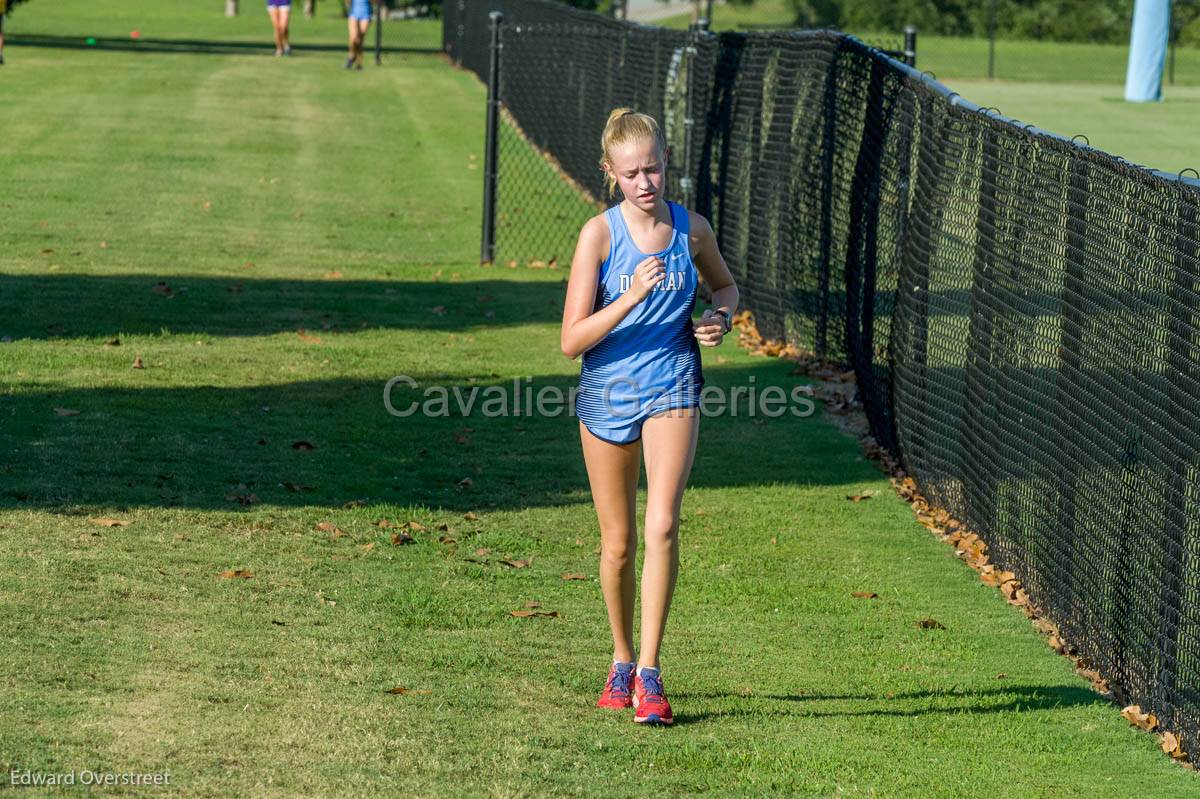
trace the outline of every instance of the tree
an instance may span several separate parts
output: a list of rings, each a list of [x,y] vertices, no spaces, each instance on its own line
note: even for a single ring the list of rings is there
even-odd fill
[[[788,4],[794,15],[795,24],[799,27],[806,28],[841,27],[843,23],[844,7],[850,0],[788,0]]]

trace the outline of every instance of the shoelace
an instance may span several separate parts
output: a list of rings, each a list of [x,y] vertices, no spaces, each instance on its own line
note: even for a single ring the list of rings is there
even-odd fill
[[[614,669],[610,679],[608,689],[610,693],[621,696],[628,696],[630,692],[630,684],[633,676],[633,672],[623,672],[618,669]]]
[[[652,698],[659,700],[663,700],[663,687],[660,677],[647,674],[641,677],[643,686],[648,700]]]

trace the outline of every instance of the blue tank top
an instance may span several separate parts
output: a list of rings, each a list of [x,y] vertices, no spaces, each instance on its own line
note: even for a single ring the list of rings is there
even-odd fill
[[[700,352],[691,323],[698,285],[698,275],[688,245],[689,219],[687,210],[668,200],[673,226],[672,238],[665,249],[656,253],[642,253],[632,240],[618,204],[604,212],[610,231],[610,251],[600,270],[593,313],[610,304],[629,288],[638,264],[652,254],[664,262],[665,275],[644,300],[598,343],[583,354],[579,388],[575,403],[576,414],[593,432],[626,426],[662,409],[697,406],[703,381]]]

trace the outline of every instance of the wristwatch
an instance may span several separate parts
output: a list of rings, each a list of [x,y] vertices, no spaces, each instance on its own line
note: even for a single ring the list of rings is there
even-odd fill
[[[732,328],[732,322],[729,313],[723,309],[715,309],[712,315],[720,315],[724,320],[723,334],[727,334]]]

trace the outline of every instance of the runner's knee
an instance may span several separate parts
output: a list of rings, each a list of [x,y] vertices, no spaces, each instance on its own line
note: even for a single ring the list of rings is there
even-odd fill
[[[636,554],[636,538],[631,535],[622,535],[618,533],[614,535],[604,535],[601,550],[601,556],[604,563],[618,569],[623,569],[631,562]]]
[[[648,511],[646,515],[645,528],[645,539],[647,551],[674,547],[676,543],[679,524],[679,519],[677,515],[666,511]]]

